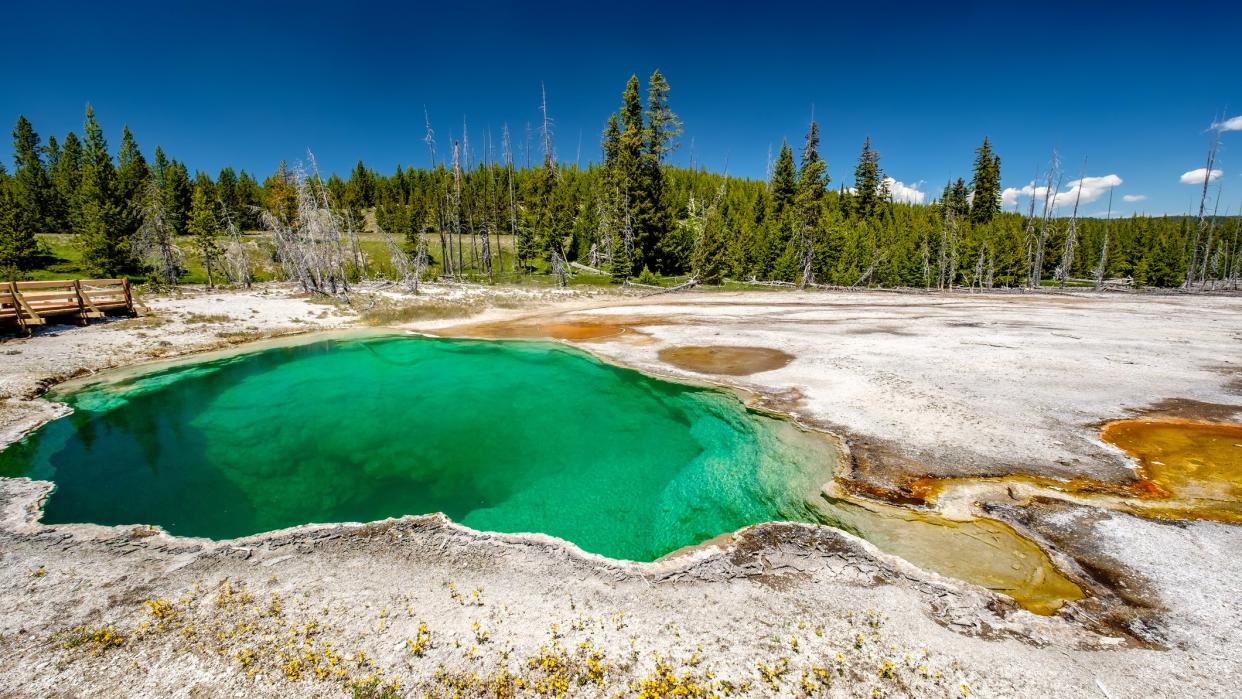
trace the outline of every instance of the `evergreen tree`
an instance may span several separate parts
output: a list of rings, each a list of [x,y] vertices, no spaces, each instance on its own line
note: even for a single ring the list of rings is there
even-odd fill
[[[236,224],[240,230],[253,230],[259,226],[258,209],[263,205],[263,191],[255,178],[243,169],[238,175],[237,192],[238,205]]]
[[[797,277],[801,269],[799,250],[795,240],[796,217],[794,210],[794,203],[797,192],[796,170],[792,150],[787,142],[783,142],[768,187],[765,212],[755,247],[754,273],[759,277],[791,281]]]
[[[999,159],[988,140],[977,151],[971,180],[951,179],[936,206],[889,202],[877,154],[866,144],[850,190],[826,191],[827,178],[816,148],[819,134],[813,127],[798,163],[788,144],[783,144],[769,183],[672,166],[666,162],[680,126],[668,106],[668,83],[654,73],[644,102],[636,77],[627,83],[621,106],[604,131],[602,165],[560,166],[553,157],[521,169],[493,168],[486,163],[460,171],[461,235],[452,234],[466,254],[435,263],[450,272],[463,260],[463,273],[487,267],[472,257],[468,236],[498,226],[516,235],[534,268],[551,249],[572,260],[603,254],[607,271],[621,281],[644,269],[671,275],[688,269],[708,280],[727,276],[876,285],[1022,284],[1029,274],[1023,216],[999,211]],[[133,221],[125,215],[143,178],[143,162],[132,133],[124,133],[114,166],[92,116],[85,147],[73,133],[42,148],[28,121],[14,130],[17,173],[0,176],[0,265],[15,273],[18,258],[30,260],[34,232],[74,231],[92,270],[124,271],[125,258],[138,255],[172,282],[180,272],[171,226],[149,223],[130,241]],[[291,224],[297,216],[296,178],[284,165],[261,186],[247,173],[224,168],[215,182],[203,174],[192,184],[186,166],[158,150],[153,157],[148,187],[158,189],[158,196],[142,196],[147,221],[163,220],[166,207],[181,234],[195,226],[195,247],[205,206],[194,207],[194,192],[201,189],[213,216],[225,213],[243,231],[257,227],[257,206],[266,207]],[[391,176],[381,176],[360,163],[347,178],[325,174],[333,205],[355,213],[373,206],[378,223],[417,248],[424,234],[450,230],[445,185],[450,179],[443,163],[430,170],[398,167]],[[1154,286],[1181,285],[1194,230],[1193,219],[1136,217],[1112,222],[1105,273]],[[1215,237],[1202,247],[1212,255],[1201,273],[1217,280],[1228,274],[1239,250],[1232,238]],[[1077,222],[1082,247],[1101,250],[1104,223],[1087,218]],[[18,174],[36,175],[42,169],[46,201],[30,206],[32,188],[18,183]],[[1076,259],[1072,275],[1088,274],[1097,257]],[[726,193],[709,207],[698,205],[713,190]],[[505,181],[498,197],[492,192],[497,171]],[[1059,231],[1046,240],[1048,248],[1058,248]],[[224,265],[211,263],[213,281]],[[41,168],[26,167],[41,157]],[[30,225],[32,215],[45,223]]]
[[[169,164],[166,170],[164,194],[166,198],[166,213],[176,235],[188,235],[188,222],[192,204],[193,186],[189,176],[187,167],[181,162],[174,159]]]
[[[46,156],[45,163],[45,169],[48,173],[50,178],[51,173],[55,168],[59,160],[61,152],[60,146],[55,136],[49,136],[47,144],[44,148],[44,152]]]
[[[611,246],[612,252],[609,264],[610,275],[615,282],[624,282],[632,276],[633,266],[627,239],[628,221],[616,227],[611,236]]]
[[[675,225],[669,204],[664,174],[664,161],[666,156],[677,148],[676,138],[683,132],[680,118],[671,109],[668,101],[669,85],[658,69],[650,76],[648,84],[645,137],[646,145],[643,161],[645,203],[639,210],[640,246],[647,250],[658,271],[665,274],[678,274],[688,260],[694,241],[684,230]]]
[[[32,239],[35,232],[53,232],[52,226],[53,222],[48,220],[49,204],[52,197],[51,184],[41,156],[40,138],[24,115],[19,117],[13,132],[15,169],[12,176],[16,205],[22,209],[19,215],[23,226],[30,227],[27,233]]]
[[[362,209],[373,207],[375,203],[376,185],[375,174],[365,167],[364,163],[360,159],[353,171],[349,180],[342,200],[344,205],[360,216]]]
[[[724,185],[722,185],[715,201],[709,207],[706,213],[694,247],[692,269],[701,284],[720,284],[725,274],[726,252],[728,240],[728,233],[725,220],[720,209],[720,200],[724,190]]]
[[[201,171],[196,171],[191,190],[191,210],[192,204],[193,188],[203,187],[206,195],[214,208],[218,195],[215,184],[209,175]]]
[[[240,226],[245,205],[241,202],[241,194],[239,186],[238,176],[232,167],[223,167],[217,176],[215,186],[215,191],[217,202],[223,209],[221,213],[227,215],[236,225]]]
[[[976,158],[974,164],[974,176],[971,187],[973,194],[969,212],[971,222],[977,224],[989,223],[1001,210],[1001,200],[1000,157],[993,152],[987,137],[976,151]]]
[[[787,141],[783,140],[773,172],[769,188],[770,192],[768,199],[768,218],[778,219],[793,202],[797,192],[795,166],[792,150]]]
[[[870,219],[876,217],[880,212],[884,197],[885,188],[883,174],[878,164],[879,158],[879,153],[871,148],[869,136],[864,143],[855,172],[855,183],[853,200],[855,216],[862,219]]]
[[[800,256],[800,281],[803,286],[814,281],[814,262],[816,243],[816,235],[820,227],[823,209],[823,202],[826,186],[829,181],[826,164],[818,152],[820,137],[817,123],[812,121],[809,127],[801,157],[801,169],[799,173],[796,196],[797,220],[799,228]]]
[[[147,193],[147,183],[151,176],[151,172],[130,130],[126,126],[123,130],[122,144],[118,152],[117,191],[117,203],[123,212],[124,236],[131,239],[141,224],[142,202]]]
[[[129,241],[126,236],[125,215],[118,198],[116,171],[101,129],[96,121],[93,107],[87,105],[84,128],[85,136],[81,179],[74,199],[75,205],[71,224],[86,267],[93,273],[111,277],[117,276],[130,264]]]
[[[0,162],[0,283],[16,278],[20,271],[33,266],[38,250],[37,240],[34,235],[32,222],[26,219],[28,210],[21,200],[21,189],[14,177],[8,175]]]
[[[193,186],[189,178],[187,167],[175,160],[170,160],[160,146],[156,146],[152,172],[163,198],[163,209],[166,222],[174,235],[186,235],[193,190]]]
[[[44,168],[48,177],[48,195],[45,204],[44,220],[47,231],[53,233],[62,233],[68,230],[67,211],[67,204],[62,198],[55,180],[56,173],[60,167],[60,162],[62,155],[62,148],[55,136],[49,136],[44,152],[46,156]]]
[[[282,160],[273,174],[265,180],[263,188],[265,207],[269,212],[285,225],[290,225],[297,219],[297,194],[293,174],[287,167],[286,162]]]
[[[942,205],[945,218],[951,217],[959,221],[964,220],[970,213],[969,191],[963,178],[958,178],[955,182],[947,183],[942,198]]]
[[[215,213],[215,202],[208,184],[201,179],[194,185],[188,228],[205,268],[209,288],[214,288],[214,273],[217,268],[221,250],[219,243],[220,225]]]
[[[657,166],[662,166],[667,155],[678,148],[676,140],[683,132],[683,125],[678,116],[670,109],[668,97],[671,87],[657,68],[649,78],[647,98],[646,129],[647,151]]]
[[[607,222],[605,248],[610,254],[607,269],[615,282],[624,282],[633,274],[632,243],[632,220],[630,212],[629,179],[632,173],[626,169],[632,167],[630,158],[637,156],[623,151],[621,125],[616,112],[609,117],[602,139],[603,165],[601,188],[601,203],[604,218]]]
[[[53,193],[52,216],[55,232],[70,232],[76,209],[76,193],[81,180],[84,153],[81,142],[75,133],[69,132],[65,138],[54,166],[51,170],[51,177]]]
[[[534,192],[534,235],[525,240],[527,247],[522,252],[524,259],[533,259],[540,252],[545,252],[550,260],[553,252],[564,259],[564,249],[563,232],[564,220],[559,182],[559,170],[549,155],[545,160],[544,165],[539,171]]]
[[[632,232],[628,241],[630,256],[631,269],[635,270],[650,266],[654,258],[656,238],[649,229],[651,208],[647,176],[650,169],[644,161],[644,129],[638,77],[632,74],[623,93],[622,106],[619,112],[620,129],[616,167],[618,175],[617,185],[624,210],[623,215],[630,219]]]

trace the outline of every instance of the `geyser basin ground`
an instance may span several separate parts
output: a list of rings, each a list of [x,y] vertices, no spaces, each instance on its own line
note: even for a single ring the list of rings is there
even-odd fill
[[[815,521],[810,502],[831,475],[835,453],[828,442],[789,423],[749,410],[730,393],[663,381],[597,361],[584,353],[552,344],[390,337],[320,341],[176,366],[93,384],[55,396],[75,408],[72,416],[53,422],[0,454],[0,475],[25,476],[56,482],[42,521],[49,523],[158,524],[174,534],[226,538],[313,522],[363,521],[439,511],[470,527],[501,532],[542,532],[573,541],[585,550],[620,559],[648,560],[753,523],[775,520]]]

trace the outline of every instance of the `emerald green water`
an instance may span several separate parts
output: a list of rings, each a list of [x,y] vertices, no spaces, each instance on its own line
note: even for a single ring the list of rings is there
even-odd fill
[[[307,523],[370,520],[440,511],[472,528],[504,532],[542,532],[572,541],[586,550],[616,558],[647,560],[750,524],[773,520],[817,521],[809,501],[830,476],[832,453],[826,444],[788,423],[748,410],[731,394],[661,381],[556,344],[391,337],[323,341],[169,367],[56,395],[75,410],[0,453],[0,475],[52,480],[56,487],[45,507],[45,523],[158,524],[174,534],[228,538]]]

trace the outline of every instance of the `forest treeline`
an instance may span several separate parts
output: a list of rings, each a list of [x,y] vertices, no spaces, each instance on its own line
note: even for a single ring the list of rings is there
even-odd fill
[[[186,254],[199,256],[209,278],[249,283],[250,248],[270,257],[286,275],[314,288],[343,285],[366,271],[368,260],[357,244],[358,235],[381,233],[390,244],[394,268],[413,280],[436,275],[477,280],[519,274],[567,275],[586,266],[620,281],[686,275],[708,285],[731,280],[815,285],[924,287],[1032,287],[1048,282],[1126,280],[1136,286],[1199,288],[1237,280],[1242,267],[1242,219],[1211,216],[1138,216],[1113,220],[1079,217],[1077,202],[1031,197],[1027,211],[1002,211],[1001,160],[985,137],[977,149],[971,174],[947,183],[940,198],[927,205],[895,201],[877,149],[866,139],[855,164],[834,172],[819,154],[820,128],[812,121],[800,144],[783,143],[766,182],[668,164],[683,127],[669,103],[669,82],[656,70],[644,88],[635,76],[626,83],[618,110],[604,122],[600,161],[581,167],[557,161],[545,97],[538,134],[541,163],[516,165],[508,127],[496,145],[489,134],[473,147],[467,135],[441,146],[428,122],[425,139],[433,166],[380,173],[359,162],[346,178],[320,175],[312,159],[291,168],[284,162],[262,180],[227,166],[215,175],[195,172],[157,147],[149,160],[127,127],[114,156],[89,105],[81,134],[43,140],[24,116],[16,121],[12,172],[0,164],[0,274],[19,278],[48,256],[38,235],[69,233],[91,273],[109,276],[139,272],[172,284],[184,274]],[[1060,189],[1055,166],[1047,171],[1048,192]]]

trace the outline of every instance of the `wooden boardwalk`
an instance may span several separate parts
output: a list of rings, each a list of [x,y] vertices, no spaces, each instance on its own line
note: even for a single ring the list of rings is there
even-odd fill
[[[123,312],[136,316],[129,280],[121,279],[62,280],[51,281],[0,282],[0,326],[14,325],[20,334],[28,335],[32,326],[46,324],[49,318],[69,318],[83,325],[95,318],[102,318],[108,311]]]

